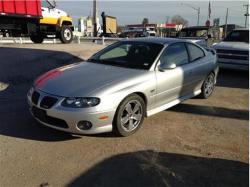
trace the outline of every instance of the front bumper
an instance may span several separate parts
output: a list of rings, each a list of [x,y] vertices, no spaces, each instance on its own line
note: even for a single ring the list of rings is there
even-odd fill
[[[55,129],[75,134],[95,134],[107,132],[112,132],[112,124],[115,113],[115,111],[94,111],[93,108],[83,108],[79,109],[62,107],[61,104],[64,98],[52,95],[36,90],[40,95],[37,104],[32,101],[31,96],[27,96],[29,107],[30,105],[30,111],[34,118],[42,124]],[[48,96],[55,97],[59,100],[50,108],[46,109],[40,105],[43,98]],[[89,130],[82,130],[77,127],[77,124],[81,121],[86,121],[91,122],[92,126]],[[34,113],[34,109],[35,109],[45,114]],[[105,116],[105,118],[102,117]]]
[[[218,61],[219,67],[223,69],[223,68],[228,69],[243,70],[248,71],[249,69],[249,61],[247,60],[240,60],[230,59],[218,58]]]

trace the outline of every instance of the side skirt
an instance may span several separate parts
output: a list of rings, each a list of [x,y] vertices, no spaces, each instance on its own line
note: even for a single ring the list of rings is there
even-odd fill
[[[172,107],[186,100],[196,96],[200,94],[201,92],[201,90],[198,90],[193,93],[188,95],[172,101],[159,107],[155,108],[151,110],[147,111],[147,117],[148,117],[160,112]]]

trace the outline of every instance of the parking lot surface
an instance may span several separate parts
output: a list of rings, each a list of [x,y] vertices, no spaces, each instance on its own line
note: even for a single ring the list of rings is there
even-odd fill
[[[165,111],[146,119],[141,129],[135,135],[125,138],[115,137],[112,133],[88,136],[75,136],[54,130],[41,125],[31,117],[26,100],[26,94],[34,79],[41,74],[49,70],[60,66],[82,61],[103,47],[102,45],[87,44],[71,44],[67,45],[57,44],[50,44],[36,45],[32,44],[22,45],[13,44],[0,46],[0,179],[0,186],[145,186],[248,186],[248,165],[249,101],[249,85],[248,72],[241,72],[225,70],[220,70],[217,86],[213,95],[209,99],[205,100],[194,98]]]

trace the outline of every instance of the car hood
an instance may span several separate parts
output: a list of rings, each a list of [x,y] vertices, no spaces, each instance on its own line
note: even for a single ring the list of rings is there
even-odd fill
[[[145,71],[141,70],[131,69],[99,64],[85,62],[83,63],[70,65],[55,69],[48,72],[38,78],[34,83],[35,88],[40,90],[49,94],[66,97],[84,97],[88,96],[96,90],[100,89],[114,83],[118,83],[130,78],[143,74]]]
[[[228,42],[225,41],[221,42],[212,46],[214,47],[212,48],[217,49],[232,50],[239,50],[248,51],[249,49],[249,45],[248,43],[240,42]]]

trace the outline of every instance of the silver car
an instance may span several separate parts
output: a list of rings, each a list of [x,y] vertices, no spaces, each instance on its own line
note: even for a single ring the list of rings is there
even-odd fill
[[[212,51],[206,50],[196,44],[184,40],[161,38],[143,38],[120,41],[107,47],[94,55],[85,62],[62,67],[51,71],[39,77],[34,83],[27,96],[32,115],[41,123],[47,126],[64,131],[77,134],[93,134],[113,131],[122,136],[127,136],[136,132],[140,127],[143,122],[144,118],[165,110],[185,100],[198,95],[203,98],[208,98],[213,92],[218,71],[218,67],[216,61],[216,54]]]

